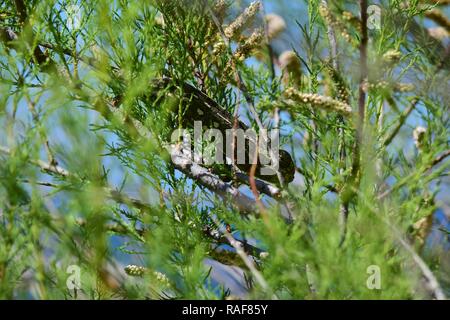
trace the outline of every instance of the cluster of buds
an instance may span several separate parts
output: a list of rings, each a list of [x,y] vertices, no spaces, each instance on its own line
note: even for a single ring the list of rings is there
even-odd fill
[[[393,65],[399,62],[401,57],[401,52],[397,50],[388,50],[387,52],[383,54],[382,58],[383,62],[389,65]]]
[[[366,92],[374,90],[387,90],[390,86],[389,82],[388,82],[385,80],[379,80],[375,82],[370,82],[366,80],[365,80],[362,86],[364,91]]]
[[[252,54],[253,54],[259,59],[263,57],[262,48],[266,34],[269,41],[273,39],[283,32],[286,28],[286,24],[283,18],[275,14],[269,14],[264,17],[267,30],[258,29],[252,32],[250,36],[244,36],[243,33],[254,20],[256,16],[261,9],[261,1],[254,1],[232,22],[224,28],[224,35],[229,40],[234,40],[238,42],[238,46],[233,56],[234,59],[238,61],[243,61]],[[213,55],[219,55],[226,50],[226,45],[223,40],[216,39],[216,42],[213,46]],[[214,8],[214,11],[217,17],[219,12],[225,12],[227,8],[227,2],[218,0]]]
[[[336,90],[335,95],[338,100],[348,102],[350,97],[347,87],[344,86],[343,83],[337,83],[335,84]]]
[[[301,68],[300,59],[294,51],[289,50],[282,53],[279,57],[279,62],[282,72],[282,81],[285,86],[293,85],[296,86],[300,86],[301,80]]]
[[[265,16],[265,20],[267,25],[267,35],[269,40],[271,40],[275,38],[281,34],[286,28],[286,23],[282,17],[276,14],[268,14]]]
[[[333,92],[330,92],[330,94],[338,99],[338,100],[343,101],[348,103],[350,99],[350,94],[348,88],[348,87],[339,73],[330,65],[327,65],[327,70],[330,76],[332,82]]]
[[[415,87],[413,84],[407,83],[391,83],[385,80],[380,80],[376,82],[371,82],[365,81],[363,85],[363,90],[366,92],[373,90],[391,90],[395,92],[405,93],[406,92],[410,92],[414,91]]]
[[[221,54],[226,51],[227,47],[225,43],[222,39],[219,39],[214,43],[213,48],[213,56],[217,56]]]
[[[213,9],[212,10],[214,14],[221,24],[226,14],[228,8],[228,4],[226,0],[218,0],[214,5]]]
[[[287,88],[284,92],[284,97],[293,101],[311,105],[318,108],[328,111],[337,112],[348,117],[352,111],[351,107],[347,104],[329,97],[324,96],[317,94],[303,93],[293,88]]]
[[[388,88],[389,87],[389,83],[387,81],[381,80],[380,80],[376,82],[369,82],[366,79],[362,85],[362,90],[363,88],[364,92],[368,92],[370,90],[378,90],[382,89],[383,90]]]
[[[127,265],[124,269],[124,270],[127,274],[131,276],[138,277],[142,276],[147,273],[148,273],[148,269],[144,267],[135,265]],[[154,271],[153,274],[157,281],[163,284],[167,285],[170,283],[169,280],[166,275],[160,272]]]
[[[410,92],[414,91],[415,87],[413,84],[407,83],[395,83],[393,89],[395,92],[399,92],[403,93],[406,92]]]
[[[319,12],[322,17],[328,25],[335,29],[340,31],[341,36],[348,42],[353,44],[353,40],[348,31],[345,25],[340,21],[335,18],[326,5],[322,4],[319,7]]]
[[[348,11],[344,11],[343,10],[342,15],[343,20],[348,22],[352,25],[360,32],[361,30],[361,20],[356,17],[355,17],[353,13]]]
[[[354,15],[352,15],[354,14],[348,11],[344,11],[342,14],[342,15],[344,19],[344,20],[348,21],[352,21],[352,20],[356,19]]]
[[[170,285],[168,284],[170,283],[168,277],[164,274],[160,272],[155,271],[154,273],[153,273],[156,278],[156,280],[162,284],[166,285]]]
[[[145,274],[148,270],[144,267],[135,265],[127,265],[124,269],[124,270],[128,275],[133,276],[141,276]]]
[[[237,17],[234,21],[225,28],[224,33],[227,38],[231,39],[239,37],[241,33],[248,25],[252,23],[256,15],[259,11],[261,7],[261,3],[258,1],[256,1],[251,3],[249,7],[245,9],[243,13]]]
[[[259,29],[253,32],[250,37],[249,37],[239,46],[234,54],[234,58],[240,61],[242,61],[249,56],[252,52],[254,50],[260,47],[264,37],[264,33],[263,30]]]

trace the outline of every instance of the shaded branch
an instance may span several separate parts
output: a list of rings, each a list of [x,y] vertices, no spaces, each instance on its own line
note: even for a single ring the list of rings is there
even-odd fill
[[[445,151],[431,162],[431,164],[427,167],[427,171],[428,170],[435,166],[441,162],[450,155],[450,149]]]
[[[400,234],[392,225],[391,227],[399,242],[411,256],[416,266],[420,269],[422,274],[426,281],[428,287],[428,291],[438,300],[446,300],[446,297],[438,281],[428,266],[422,258],[416,252],[413,248]]]
[[[214,240],[219,244],[230,244],[227,237],[217,229],[213,229],[207,226],[203,230],[205,235]],[[258,257],[263,253],[265,253],[265,251],[248,243],[248,241],[235,239],[238,243],[239,242],[243,249],[246,253],[253,256]]]
[[[257,269],[255,265],[253,260],[247,255],[243,248],[242,244],[233,237],[232,234],[225,230],[224,235],[231,246],[235,249],[237,254],[239,255],[246,266],[250,271],[255,278],[255,279],[264,291],[268,292],[271,291],[268,284],[261,273]],[[211,217],[216,225],[219,226],[220,224],[215,217]],[[272,298],[277,299],[276,295],[273,295]]]
[[[168,148],[174,166],[189,177],[197,181],[197,182],[225,199],[233,200],[239,210],[245,213],[256,212],[255,200],[241,193],[238,189],[223,181],[217,176],[213,174],[207,169],[194,162],[185,155],[179,147],[173,146],[169,146]]]
[[[141,209],[152,209],[151,205],[145,203],[137,199],[128,196],[110,187],[104,187],[103,189],[107,197],[120,203],[128,205]],[[81,179],[67,170],[59,166],[53,165],[44,161],[40,160],[33,159],[29,159],[30,163],[37,166],[42,170],[48,173],[52,173],[64,178],[73,178],[79,180]],[[4,146],[0,146],[0,152],[9,156],[13,155],[13,152],[8,148]],[[50,183],[46,182],[38,184],[51,187],[58,187],[57,185]],[[25,182],[29,182],[29,180],[25,180]]]

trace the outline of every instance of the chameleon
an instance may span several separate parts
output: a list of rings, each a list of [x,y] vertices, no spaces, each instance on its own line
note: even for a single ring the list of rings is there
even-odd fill
[[[184,128],[193,128],[194,121],[201,121],[203,126],[220,130],[225,135],[225,130],[237,129],[241,129],[245,132],[249,127],[241,121],[237,119],[221,106],[202,91],[185,82],[177,85],[171,78],[160,78],[152,81],[150,94],[149,98],[163,102],[163,100],[176,95],[177,90],[177,86],[182,86],[183,97],[181,106],[183,114],[179,121],[172,119],[171,121],[178,123],[172,123],[173,127],[180,125]],[[293,181],[295,172],[295,164],[290,154],[286,150],[280,149],[278,153],[279,157],[279,162],[278,171],[286,184]],[[256,166],[255,176],[265,181],[279,185],[279,180],[277,172],[273,171],[273,174],[262,174],[261,170],[262,166],[259,160]],[[231,179],[231,166],[216,165],[212,168],[218,171],[223,178]],[[248,161],[244,164],[236,163],[236,166],[243,172],[249,175],[252,165]],[[172,114],[178,111],[174,109],[179,107],[179,103],[172,103]],[[246,141],[246,148],[248,148],[248,141]]]

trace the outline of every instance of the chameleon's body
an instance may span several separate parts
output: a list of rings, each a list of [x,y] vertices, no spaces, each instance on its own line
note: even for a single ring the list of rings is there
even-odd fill
[[[205,94],[187,83],[183,83],[180,91],[183,92],[182,114],[179,122],[174,127],[181,125],[184,128],[193,128],[195,121],[201,121],[204,127],[218,129],[225,135],[226,130],[236,129],[240,129],[245,132],[248,128],[244,123],[238,120],[236,122],[233,116]],[[284,181],[288,183],[293,180],[295,172],[295,165],[289,153],[284,150],[279,150],[279,171]],[[165,99],[169,95],[175,95],[177,91],[176,87],[170,79],[165,78],[153,82],[152,99]],[[276,173],[269,175],[261,173],[262,165],[258,162],[256,166],[255,176],[267,181],[276,183],[280,182]],[[242,171],[249,174],[252,166],[248,160],[245,164],[236,163],[237,167]],[[178,108],[179,104],[175,102],[174,107]],[[246,141],[246,148],[248,152],[248,141]],[[226,165],[227,171],[231,173]],[[223,169],[221,174],[224,174]]]

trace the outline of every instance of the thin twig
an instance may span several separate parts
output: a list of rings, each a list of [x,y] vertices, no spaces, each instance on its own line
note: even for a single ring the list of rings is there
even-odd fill
[[[400,243],[411,255],[414,261],[421,271],[423,275],[427,282],[429,288],[428,288],[437,300],[446,300],[446,297],[438,281],[428,266],[423,259],[419,256],[408,242],[397,232],[393,226],[390,227],[394,229],[394,233]]]
[[[408,116],[409,116],[414,109],[418,102],[418,100],[414,99],[408,107],[400,116],[397,121],[397,125],[385,139],[383,142],[383,147],[385,147],[389,145],[397,135],[399,131],[403,125]]]
[[[74,59],[81,61],[93,68],[97,69],[98,71],[98,65],[97,60],[91,57],[87,57],[79,54],[67,48],[61,47],[57,47],[50,43],[46,42],[42,42],[38,44],[45,48],[50,49],[57,52],[59,51],[68,56],[73,58]]]
[[[265,181],[258,179],[254,179],[254,183],[256,188],[259,192],[267,195],[275,199],[279,199],[282,197],[280,189],[273,185],[265,182]],[[250,183],[250,177],[247,175],[241,172],[236,172],[235,174],[237,179],[242,182],[249,185]]]
[[[49,140],[46,133],[39,130],[39,132],[41,136],[44,141],[44,145],[50,165],[56,165],[58,164],[54,155],[50,147]],[[29,96],[27,94],[27,97],[28,107],[32,115],[33,120],[37,126],[38,124],[39,126],[39,116],[36,110],[35,103],[35,102],[31,100]]]
[[[224,231],[224,235],[228,241],[231,246],[236,250],[236,252],[241,258],[244,263],[250,271],[255,278],[258,283],[266,292],[270,292],[270,288],[267,282],[259,271],[256,267],[253,260],[246,254],[241,243],[234,238],[232,234],[225,229]],[[218,228],[220,226],[220,222],[216,218],[212,216],[211,217]],[[278,299],[274,293],[271,298]]]
[[[364,85],[368,76],[367,53],[368,41],[367,18],[368,20],[367,9],[368,5],[366,0],[359,0],[360,7],[361,21],[361,40],[359,48],[360,56],[360,72],[358,94],[358,113],[359,119],[357,127],[357,134],[355,146],[354,163],[353,172],[355,177],[359,170],[360,162],[360,149],[363,141],[364,131],[365,114],[366,94],[365,90]]]
[[[338,247],[342,247],[345,241],[347,234],[347,229],[349,210],[349,206],[348,202],[344,202],[340,204],[340,213],[339,211],[340,218],[341,234],[339,243]]]
[[[112,199],[120,203],[133,206],[140,209],[150,209],[153,207],[149,204],[145,203],[140,200],[130,197],[110,187],[104,187],[103,189],[107,196]],[[63,168],[59,166],[53,165],[49,163],[39,159],[29,159],[30,163],[39,167],[44,171],[55,174],[61,177],[66,178],[72,178],[79,179],[76,175]],[[5,154],[9,156],[13,156],[13,152],[7,147],[0,145],[0,152]],[[44,186],[53,187],[59,187],[55,184],[49,183],[37,183]],[[26,183],[30,180],[25,180]]]
[[[216,241],[219,244],[230,244],[227,238],[223,233],[218,230],[220,229],[212,229],[209,227],[205,227],[204,232],[204,234]],[[235,239],[236,241],[240,242],[242,247],[246,253],[253,256],[258,257],[262,254],[260,253],[265,253],[265,251],[248,243],[248,241]]]
[[[38,166],[44,171],[54,173],[61,176],[66,177],[66,178],[73,175],[70,172],[63,168],[59,166],[53,165],[39,159],[32,159],[28,160],[33,164]],[[13,154],[11,150],[9,148],[4,146],[0,146],[0,152],[5,153],[3,154],[11,155]]]
[[[339,63],[337,55],[338,53],[338,45],[335,32],[331,24],[327,23],[327,34],[330,46],[330,58],[332,66],[335,72],[339,72]],[[338,119],[341,125],[340,125],[338,130],[339,138],[339,162],[340,166],[339,171],[341,175],[345,172],[345,159],[346,155],[345,148],[345,139],[344,130],[345,120],[340,114]],[[341,232],[341,236],[339,244],[339,247],[341,247],[346,239],[347,229],[347,225],[349,210],[349,205],[347,201],[341,201],[339,213],[340,217]],[[322,4],[328,9],[328,3],[326,0],[322,0]]]

